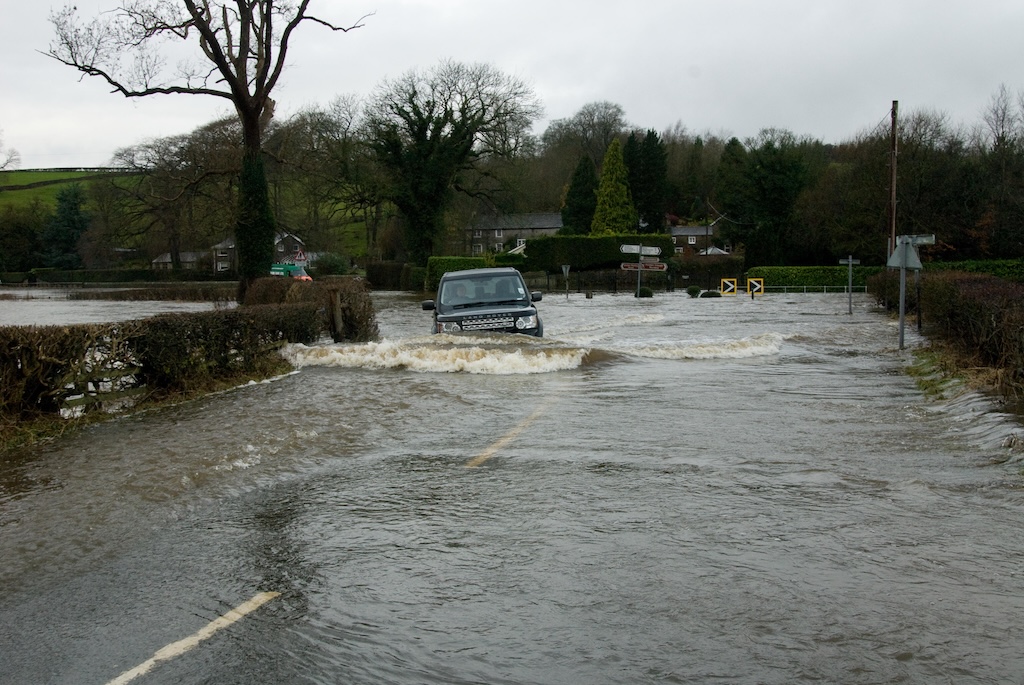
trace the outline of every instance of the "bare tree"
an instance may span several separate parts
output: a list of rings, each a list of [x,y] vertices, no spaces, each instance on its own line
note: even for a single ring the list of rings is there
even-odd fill
[[[11,148],[3,149],[3,145],[2,130],[0,130],[0,170],[11,168],[16,168],[20,163],[20,155],[17,150]]]
[[[528,130],[542,110],[532,88],[518,78],[509,76],[486,64],[467,65],[446,60],[426,73],[413,71],[398,79],[383,82],[366,108],[366,136],[377,160],[390,176],[390,199],[404,216],[406,247],[413,261],[424,264],[444,234],[444,217],[456,192],[475,192],[465,181],[473,174],[485,173],[487,162],[516,157],[529,142]]]
[[[217,2],[206,0],[124,0],[118,7],[89,22],[81,21],[73,5],[50,15],[57,36],[46,54],[88,76],[98,77],[126,98],[166,94],[208,95],[231,101],[241,123],[243,147],[236,240],[239,256],[240,298],[251,280],[268,272],[272,261],[275,227],[269,204],[266,177],[261,153],[263,132],[275,109],[271,96],[284,68],[290,39],[299,25],[306,20],[334,31],[346,32],[362,26],[360,22],[344,27],[306,13],[311,0],[297,2],[266,0],[240,0]],[[170,67],[156,46],[165,40],[179,41],[190,57]]]

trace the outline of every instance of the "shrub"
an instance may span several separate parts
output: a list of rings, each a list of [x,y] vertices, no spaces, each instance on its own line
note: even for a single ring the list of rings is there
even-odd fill
[[[722,297],[721,291],[713,290],[708,290],[701,293],[700,296],[702,298],[711,298]]]
[[[700,296],[701,292],[701,287],[696,285],[692,285],[687,287],[686,291],[688,295],[692,298],[696,298]]]
[[[645,286],[641,286],[637,293],[637,297],[642,298],[653,298],[654,294],[653,290],[650,288]]]

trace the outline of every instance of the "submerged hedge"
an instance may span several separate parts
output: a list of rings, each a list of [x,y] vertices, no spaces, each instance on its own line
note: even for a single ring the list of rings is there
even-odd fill
[[[122,408],[135,402],[139,396],[160,396],[204,390],[221,381],[269,374],[282,363],[277,351],[284,343],[314,343],[328,330],[336,340],[370,340],[378,335],[375,314],[364,281],[346,278],[323,279],[315,285],[276,277],[256,280],[246,293],[253,303],[235,308],[196,313],[167,314],[140,320],[99,325],[0,327],[0,419],[18,419]]]

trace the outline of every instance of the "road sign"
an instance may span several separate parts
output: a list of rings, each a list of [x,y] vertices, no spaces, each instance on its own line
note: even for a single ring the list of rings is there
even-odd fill
[[[722,278],[721,283],[720,290],[723,295],[737,295],[737,279],[733,278]]]
[[[646,246],[638,245],[622,244],[620,247],[620,252],[624,254],[634,254],[651,255],[656,256],[661,254],[661,248],[656,246]]]
[[[764,295],[764,278],[747,278],[747,292],[753,295]]]
[[[659,258],[656,256],[643,255],[639,257],[641,262],[658,262]]]
[[[293,262],[299,265],[303,265],[307,263],[307,258],[303,250],[297,249],[293,256]]]
[[[624,262],[619,265],[622,270],[636,271],[640,270],[645,271],[666,271],[668,267],[667,263],[657,262]]]

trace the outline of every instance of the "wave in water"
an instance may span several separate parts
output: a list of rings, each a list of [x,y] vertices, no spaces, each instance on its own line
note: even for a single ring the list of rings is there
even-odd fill
[[[784,336],[777,333],[766,333],[760,335],[734,340],[710,341],[701,342],[691,341],[686,342],[639,346],[620,349],[623,354],[639,357],[659,359],[686,359],[699,360],[722,359],[738,359],[777,355],[780,351]]]
[[[348,368],[391,369],[405,369],[421,372],[463,373],[507,375],[546,373],[577,368],[585,362],[590,350],[586,348],[522,344],[505,344],[497,342],[463,344],[452,340],[450,336],[439,336],[437,340],[414,339],[399,341],[385,341],[362,344],[309,347],[302,345],[289,345],[281,352],[294,366],[330,366]]]
[[[744,339],[709,342],[693,342],[601,348],[567,345],[551,340],[524,340],[520,338],[495,336],[486,338],[440,335],[395,341],[387,340],[362,344],[345,344],[321,346],[289,345],[282,350],[283,356],[296,367],[317,366],[372,369],[405,369],[419,372],[506,375],[534,374],[576,369],[588,364],[602,363],[626,356],[673,360],[737,359],[778,354],[783,338],[780,334],[769,333]]]

